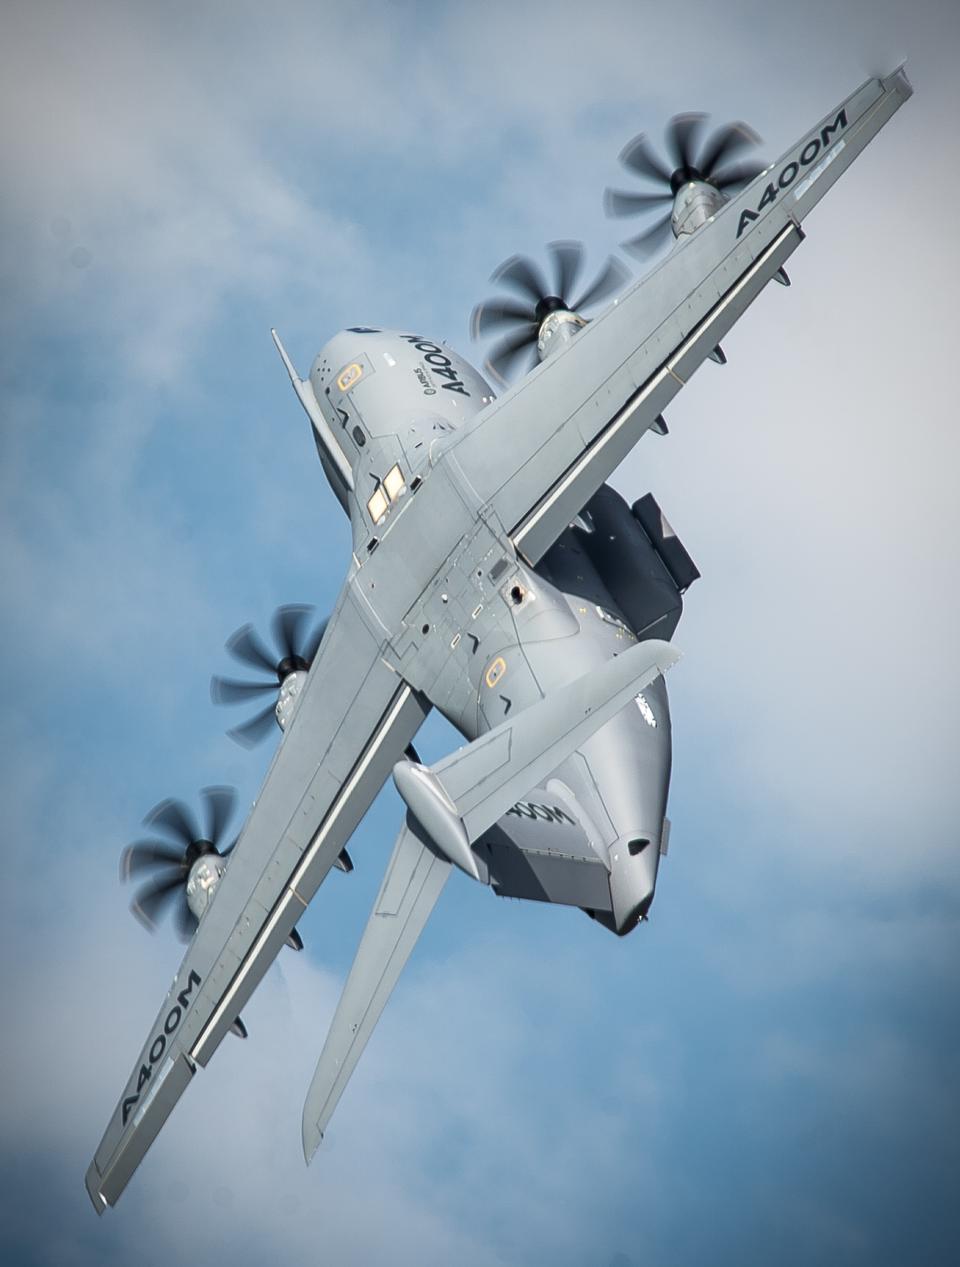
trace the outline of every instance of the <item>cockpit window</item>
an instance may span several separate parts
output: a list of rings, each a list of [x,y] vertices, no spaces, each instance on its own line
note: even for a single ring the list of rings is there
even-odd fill
[[[374,524],[379,524],[385,517],[390,507],[391,503],[395,503],[406,491],[406,485],[405,478],[399,464],[395,464],[388,472],[367,503],[368,512]]]
[[[382,487],[378,487],[368,501],[367,505],[368,511],[374,524],[378,524],[385,518],[389,505],[387,497]]]
[[[391,501],[396,501],[405,489],[405,483],[403,475],[399,465],[394,465],[387,474],[384,480],[384,486]]]

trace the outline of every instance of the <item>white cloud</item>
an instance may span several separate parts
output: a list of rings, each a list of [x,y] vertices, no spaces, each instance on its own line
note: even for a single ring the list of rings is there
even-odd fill
[[[240,619],[261,617],[289,586],[332,593],[332,541],[342,525],[313,469],[308,437],[293,451],[279,422],[297,408],[277,369],[263,407],[232,320],[292,323],[291,343],[311,352],[346,312],[461,325],[494,263],[556,236],[584,236],[599,258],[621,230],[600,220],[599,197],[627,137],[688,107],[751,120],[778,150],[855,83],[862,43],[920,42],[911,71],[918,93],[811,219],[789,292],[771,288],[728,341],[729,367],[705,366],[671,412],[671,439],[641,447],[617,480],[633,497],[652,486],[703,570],[677,639],[688,655],[671,681],[679,757],[673,790],[678,819],[711,818],[710,861],[688,889],[743,925],[708,949],[687,929],[690,962],[668,965],[680,988],[702,991],[707,961],[731,1004],[897,970],[927,975],[954,936],[948,919],[898,911],[894,927],[842,907],[790,914],[766,953],[757,953],[771,899],[804,863],[828,894],[874,884],[893,893],[950,873],[957,743],[956,460],[949,372],[958,325],[946,287],[957,266],[947,221],[958,191],[944,134],[956,113],[956,79],[943,68],[953,10],[927,25],[890,5],[848,18],[825,4],[783,14],[748,4],[713,13],[571,3],[543,12],[510,5],[435,7],[212,6],[175,12],[121,5],[8,7],[0,84],[0,154],[4,167],[4,581],[16,672],[37,672],[36,696],[10,693],[8,732],[18,737],[3,792],[14,849],[7,870],[7,1003],[19,1023],[5,1034],[4,1134],[76,1181],[70,1226],[91,1219],[80,1177],[174,961],[171,945],[146,940],[111,888],[128,802],[159,797],[172,773],[223,760],[223,746],[195,747],[216,724],[194,704],[220,640]],[[242,1216],[250,1257],[495,1264],[585,1259],[608,1220],[672,1210],[683,1173],[658,1171],[699,1066],[643,1014],[643,971],[661,943],[582,946],[574,932],[568,950],[543,959],[537,944],[491,940],[414,968],[359,1071],[312,1170],[301,1166],[299,1108],[339,983],[317,963],[287,956],[249,1008],[250,1042],[229,1041],[192,1088],[118,1209],[94,1227],[111,1253],[145,1238],[170,1260],[218,1257]],[[638,966],[626,1003],[641,1017],[613,1051],[609,1031],[597,1032],[594,1068],[574,1056],[591,996],[624,986],[627,964]],[[770,1078],[823,1069],[824,1047],[794,1048],[792,1032],[764,1046]],[[864,1091],[865,1113],[903,1073],[905,1057],[879,1037],[874,1048],[850,1048],[882,1069]],[[127,708],[152,719],[135,744]],[[58,1261],[99,1255],[58,1244]],[[125,675],[108,672],[125,654],[137,661]],[[82,724],[95,692],[98,725]]]
[[[120,1202],[98,1227],[98,1239],[118,1258],[140,1245],[146,1262],[182,1258],[186,1218],[192,1254],[205,1260],[232,1243],[238,1262],[311,1256],[320,1236],[325,1254],[338,1263],[447,1263],[454,1260],[483,1267],[552,1255],[565,1262],[593,1221],[619,1201],[618,1160],[636,1117],[657,1099],[650,1077],[605,1076],[595,1096],[563,1075],[576,1016],[570,994],[587,986],[589,973],[574,959],[544,964],[515,945],[498,947],[488,939],[443,959],[423,957],[407,976],[311,1168],[304,1168],[299,1140],[301,1103],[340,987],[336,977],[307,957],[284,953],[244,1013],[252,1037],[246,1042],[227,1039],[208,1069],[199,1073]],[[57,1190],[67,1180],[73,1195],[61,1218],[93,1220],[80,1179],[166,983],[177,952],[166,934],[151,940],[125,913],[112,886],[81,870],[80,862],[36,854],[29,873],[38,901],[30,955],[17,957],[4,987],[5,1005],[18,1020],[0,1039],[6,1084],[18,1093],[4,1096],[0,1126],[8,1151],[47,1157]],[[88,799],[72,788],[61,811],[69,819]],[[53,1252],[55,1233],[39,1228],[34,1235],[41,1252]],[[495,1220],[477,1216],[480,1192],[497,1208]],[[10,951],[19,937],[10,911],[4,925]],[[549,1021],[531,1030],[531,1010]]]

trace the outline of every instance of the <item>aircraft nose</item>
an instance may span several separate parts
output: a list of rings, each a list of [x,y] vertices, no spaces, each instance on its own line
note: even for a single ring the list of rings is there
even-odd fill
[[[639,831],[622,838],[611,850],[611,890],[614,920],[617,933],[622,935],[632,930],[648,913],[654,896],[660,855],[660,832]]]

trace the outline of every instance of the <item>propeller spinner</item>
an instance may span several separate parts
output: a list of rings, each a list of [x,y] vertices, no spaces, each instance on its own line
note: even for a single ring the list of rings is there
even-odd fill
[[[673,226],[675,200],[678,193],[691,182],[709,186],[722,196],[764,171],[764,164],[757,160],[735,161],[744,151],[758,144],[761,139],[746,123],[738,122],[719,127],[705,142],[700,140],[708,116],[697,113],[676,115],[667,126],[665,134],[666,162],[654,149],[643,132],[626,145],[620,155],[620,161],[629,172],[659,186],[659,190],[634,192],[606,189],[604,200],[607,215],[614,217],[629,217],[648,213],[659,207],[667,209],[636,236],[622,244],[638,256],[652,253],[667,239]]]
[[[201,789],[204,825],[202,829],[188,804],[169,798],[156,806],[144,819],[145,825],[159,830],[173,839],[151,839],[135,842],[124,849],[120,862],[121,879],[126,881],[151,876],[136,892],[131,903],[131,912],[151,931],[155,931],[159,919],[171,908],[176,929],[182,940],[188,941],[193,934],[225,869],[224,862],[235,842],[221,849],[226,827],[235,811],[236,793],[233,788],[220,786]]]
[[[576,319],[582,310],[603,302],[623,286],[629,275],[624,265],[613,257],[609,258],[589,285],[573,298],[583,266],[584,246],[575,240],[548,243],[552,277],[551,283],[531,259],[518,255],[508,258],[492,275],[491,282],[503,284],[521,296],[487,300],[476,306],[471,316],[471,334],[476,339],[489,334],[507,332],[491,350],[485,363],[488,370],[503,383],[527,349],[532,349],[531,368],[537,364],[543,323],[556,313],[565,313]]]
[[[226,869],[225,861],[236,844],[236,837],[227,847],[222,847],[227,825],[235,813],[236,790],[227,786],[201,788],[203,825],[202,829],[188,805],[173,798],[162,801],[144,819],[145,825],[163,832],[174,839],[147,839],[128,845],[121,854],[120,873],[124,882],[152,874],[133,896],[131,912],[152,933],[165,912],[172,908],[175,927],[182,941],[189,941],[203,916]],[[296,950],[303,950],[303,941],[294,927],[286,943]],[[353,868],[347,857],[348,866],[339,864],[345,870]],[[238,1034],[244,1028],[237,1017]]]
[[[303,605],[286,605],[278,608],[270,621],[276,651],[269,650],[249,623],[232,634],[225,647],[236,660],[269,676],[267,680],[239,680],[214,676],[211,680],[211,697],[217,705],[244,702],[259,695],[281,693],[281,699],[272,701],[246,722],[228,731],[229,735],[242,745],[250,747],[265,738],[275,721],[284,726],[290,709],[284,709],[283,685],[299,684],[297,678],[288,683],[294,673],[306,673],[316,655],[326,626],[325,620],[308,634],[307,627],[314,608]]]

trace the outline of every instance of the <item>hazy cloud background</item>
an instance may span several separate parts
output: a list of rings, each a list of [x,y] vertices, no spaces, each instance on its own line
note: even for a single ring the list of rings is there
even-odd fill
[[[5,1019],[2,1034],[3,1261],[28,1264],[293,1261],[589,1267],[700,1263],[943,1263],[956,1255],[958,1156],[958,542],[955,353],[959,11],[951,4],[856,3],[844,6],[432,5],[7,5],[0,20],[0,317],[5,879],[0,917]],[[302,923],[307,955],[283,954],[247,1011],[248,1043],[227,1042],[189,1092],[116,1210],[95,1219],[82,1176],[180,954],[171,937],[148,938],[129,916],[115,875],[119,852],[155,801],[225,780],[253,798],[267,759],[233,747],[207,694],[227,634],[288,600],[330,605],[344,571],[349,538],[267,334],[275,323],[301,368],[340,326],[364,321],[426,330],[471,355],[466,319],[500,259],[559,237],[584,238],[597,264],[619,241],[599,202],[625,140],[687,108],[752,122],[773,158],[869,74],[907,59],[916,94],[810,218],[788,290],[770,287],[725,343],[728,367],[705,366],[670,410],[671,438],[642,443],[614,481],[630,497],[653,489],[702,570],[676,639],[686,656],[670,682],[675,724],[674,831],[650,925],[620,943],[574,913],[506,902],[454,880],[309,1171],[300,1154],[301,1101],[396,828],[397,800],[386,791],[354,840],[355,875],[331,877]],[[425,744],[439,753],[450,737],[431,722]]]

